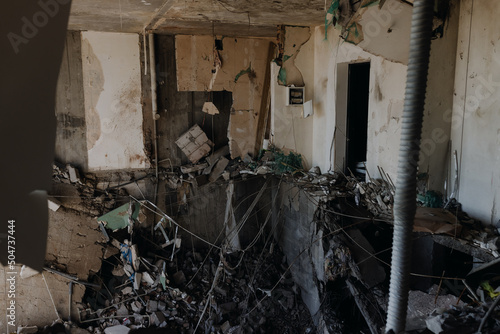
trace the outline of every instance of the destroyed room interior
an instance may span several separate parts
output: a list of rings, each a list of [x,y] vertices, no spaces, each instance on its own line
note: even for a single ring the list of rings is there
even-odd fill
[[[55,91],[55,107],[51,110],[56,128],[46,207],[48,218],[44,260],[41,268],[17,261],[15,325],[9,321],[9,268],[1,269],[0,307],[8,312],[0,320],[0,333],[138,334],[143,333],[281,333],[500,333],[500,194],[500,112],[494,110],[500,101],[500,2],[484,0],[72,0],[69,13]],[[65,0],[39,0],[37,9],[49,18]],[[33,42],[10,40],[19,55]]]

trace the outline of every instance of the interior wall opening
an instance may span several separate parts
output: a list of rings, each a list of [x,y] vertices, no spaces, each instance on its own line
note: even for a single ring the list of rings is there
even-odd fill
[[[368,117],[369,89],[369,84],[370,62],[356,63],[349,64],[348,71],[347,111],[346,134],[347,138],[346,145],[346,161],[345,165],[347,174],[351,172],[356,176],[364,179],[366,172],[365,168],[366,164]]]

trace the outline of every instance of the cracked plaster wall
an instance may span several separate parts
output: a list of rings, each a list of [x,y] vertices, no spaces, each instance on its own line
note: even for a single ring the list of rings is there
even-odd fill
[[[314,45],[313,30],[308,27],[285,27],[285,41],[283,65],[281,69],[275,62],[271,63],[271,142],[278,147],[286,151],[291,150],[302,154],[304,167],[309,169],[313,161],[313,117],[303,118],[303,106],[286,106],[286,85],[293,85],[300,87],[305,87],[305,101],[313,99],[314,93]],[[280,78],[286,77],[286,82],[281,82]]]

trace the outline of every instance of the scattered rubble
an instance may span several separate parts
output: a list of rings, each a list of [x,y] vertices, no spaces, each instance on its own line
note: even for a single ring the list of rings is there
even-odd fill
[[[277,177],[303,190],[317,202],[318,213],[315,223],[323,229],[327,247],[324,256],[325,285],[320,289],[323,297],[324,331],[331,333],[342,333],[351,330],[378,333],[382,329],[387,305],[388,259],[382,260],[379,254],[390,249],[393,203],[396,189],[389,175],[379,168],[380,179],[374,179],[368,173],[365,180],[335,172],[321,174],[320,168],[303,169],[300,155],[275,149],[262,150],[257,158],[229,159],[228,146],[211,153],[211,145],[210,149],[196,158],[194,163],[178,167],[159,168],[158,174],[146,171],[118,178],[81,172],[71,165],[54,164],[54,187],[49,205],[53,211],[62,207],[88,213],[97,218],[106,243],[102,270],[88,279],[94,285],[89,287],[79,309],[80,318],[76,323],[90,333],[128,333],[151,327],[162,328],[178,333],[283,333],[287,332],[314,333],[319,329],[301,298],[301,290],[290,273],[290,266],[277,243],[260,241],[243,250],[239,247],[232,250],[228,242],[198,249],[182,242],[186,230],[145,198],[138,181],[155,183],[162,181],[177,194],[178,202],[188,206],[192,188],[211,183],[225,185],[234,181],[260,175]],[[410,291],[408,331],[416,333],[426,330],[437,332],[450,330],[459,326],[476,330],[495,299],[500,286],[494,276],[485,283],[470,279],[464,280],[465,288],[452,286],[452,278],[441,278],[436,274],[433,278],[440,288],[425,292]],[[419,208],[414,232],[441,236],[433,241],[470,255],[472,259],[494,259],[499,256],[499,233],[496,229],[483,227],[464,213],[457,202],[449,199],[446,209]],[[482,333],[493,333],[500,326],[497,314],[489,314]],[[346,324],[344,318],[349,317],[339,305],[347,303],[357,310],[352,316],[358,324]],[[421,204],[436,205],[435,195],[422,198]],[[129,193],[137,189],[143,200],[138,199]],[[226,215],[226,224],[235,216],[230,210]],[[387,234],[384,242],[377,233],[383,230]],[[376,231],[370,238],[365,231]],[[480,306],[467,308],[464,303]]]

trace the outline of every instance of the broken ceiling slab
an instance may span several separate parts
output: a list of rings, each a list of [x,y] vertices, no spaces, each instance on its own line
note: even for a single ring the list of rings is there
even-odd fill
[[[324,20],[325,0],[312,0],[305,2],[301,0],[273,1],[251,0],[211,1],[199,0],[187,1],[176,0],[163,16],[166,22],[171,20],[188,21],[187,24],[203,21],[207,23],[215,23],[214,25],[217,29],[216,33],[220,33],[219,29],[226,25],[239,25],[240,29],[229,31],[230,36],[246,34],[261,26],[268,27],[276,26],[277,23],[301,26],[319,25]],[[208,31],[212,34],[212,24],[203,30]],[[157,24],[155,28],[160,28],[161,24]]]
[[[71,9],[69,19],[68,29],[78,31],[90,30],[95,31],[132,32],[138,33],[142,32],[144,28],[149,22],[154,14],[161,9],[165,4],[164,0],[123,1],[119,2],[105,2],[97,0],[73,0],[71,4]]]
[[[258,26],[239,23],[224,23],[205,21],[186,21],[161,17],[155,25],[155,33],[162,34],[187,35],[221,35],[227,37],[275,37],[276,33],[276,26],[274,25]]]
[[[138,218],[140,210],[140,204],[135,202],[125,204],[98,218],[98,222],[102,222],[105,226],[105,227],[114,231],[125,228],[129,225],[129,218],[136,219]],[[129,210],[131,205],[133,206],[133,212],[130,218]]]
[[[196,163],[203,157],[208,155],[211,150],[213,143],[209,140],[207,136],[199,126],[196,124],[177,139],[176,143],[178,146],[189,159],[192,163]]]

